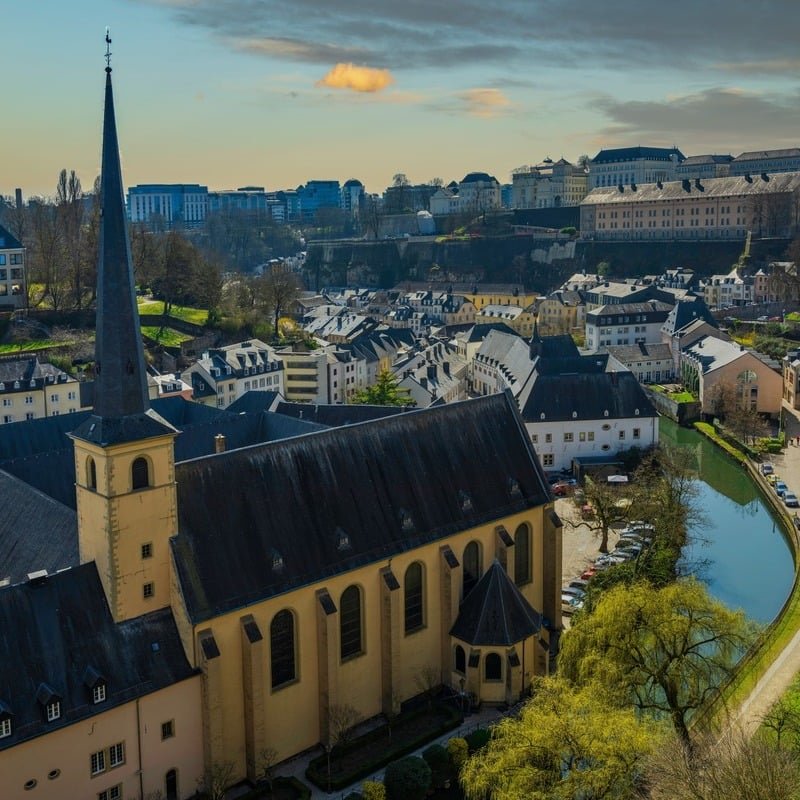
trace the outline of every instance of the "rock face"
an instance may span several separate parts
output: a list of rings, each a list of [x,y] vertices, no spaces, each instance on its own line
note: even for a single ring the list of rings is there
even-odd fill
[[[536,237],[528,235],[506,235],[470,238],[463,240],[406,239],[309,243],[306,267],[307,285],[311,288],[360,284],[380,288],[389,288],[404,280],[480,281],[491,282],[523,282],[534,290],[545,292],[557,287],[564,279],[577,270],[593,271],[600,262],[607,261],[611,266],[611,274],[632,277],[660,273],[665,269],[678,266],[694,269],[701,276],[727,271],[738,259],[743,247],[742,241],[631,242],[607,242],[571,240],[567,237]],[[751,251],[753,264],[782,258],[790,241],[785,239],[754,240]]]

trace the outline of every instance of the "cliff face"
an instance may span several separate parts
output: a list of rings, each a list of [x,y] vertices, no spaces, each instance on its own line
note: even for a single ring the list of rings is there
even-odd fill
[[[702,276],[730,271],[742,252],[743,241],[685,242],[608,242],[559,240],[522,235],[510,235],[456,240],[436,241],[432,238],[418,240],[346,241],[309,244],[305,275],[308,287],[317,289],[324,286],[361,285],[388,288],[404,280],[522,282],[540,292],[549,292],[575,271],[594,272],[599,262],[609,262],[611,275],[631,277],[661,273],[664,269],[678,266],[691,268]],[[781,259],[789,243],[786,239],[766,239],[752,242],[751,264]]]

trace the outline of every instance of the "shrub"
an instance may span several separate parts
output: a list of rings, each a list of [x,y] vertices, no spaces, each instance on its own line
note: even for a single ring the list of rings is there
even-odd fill
[[[474,731],[465,737],[468,747],[470,753],[473,753],[482,748],[488,743],[491,737],[491,734],[489,730],[484,728],[479,728]]]
[[[363,795],[363,800],[386,800],[386,788],[383,783],[376,781],[365,781],[362,785]]]
[[[431,785],[431,769],[421,757],[409,756],[392,763],[387,767],[384,778],[386,790],[387,800],[424,800]]]
[[[424,750],[422,756],[425,761],[431,769],[432,776],[432,780],[434,788],[442,788],[447,780],[450,778],[450,760],[446,749],[440,745],[434,744]]]
[[[466,739],[459,737],[454,737],[448,741],[447,748],[447,752],[453,767],[457,771],[461,769],[468,756],[469,749]]]

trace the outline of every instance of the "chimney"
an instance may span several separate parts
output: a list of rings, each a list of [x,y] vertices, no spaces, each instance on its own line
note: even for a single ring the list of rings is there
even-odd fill
[[[448,362],[443,362],[442,366],[444,373],[446,376],[450,376],[450,363]]]
[[[436,379],[437,375],[437,367],[434,363],[434,365],[427,365],[427,375],[428,379],[432,381]]]
[[[226,438],[224,434],[216,434],[214,438],[215,453],[219,454],[225,452],[226,448]]]
[[[419,382],[422,388],[427,390],[428,386],[428,382],[426,377],[422,377],[420,379],[419,377]]]
[[[15,203],[17,210],[21,210],[23,206],[23,197],[21,188],[15,188]]]

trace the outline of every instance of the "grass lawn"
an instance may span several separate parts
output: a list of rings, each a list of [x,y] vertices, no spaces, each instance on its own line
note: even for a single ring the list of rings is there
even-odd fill
[[[43,340],[33,340],[25,342],[17,342],[4,344],[0,344],[0,355],[4,355],[37,350],[62,347],[71,344],[71,342],[67,342],[45,339]]]
[[[162,330],[157,326],[142,326],[141,330],[143,334],[150,339],[168,347],[178,347],[183,343],[192,339],[192,337],[171,328],[165,328]]]
[[[171,311],[170,316],[186,322],[202,326],[205,325],[208,317],[208,310],[181,306],[173,305]],[[163,301],[139,297],[137,300],[140,314],[162,314],[164,310],[164,305]]]

